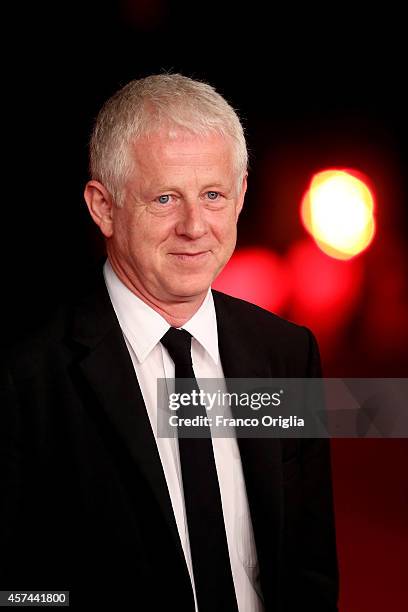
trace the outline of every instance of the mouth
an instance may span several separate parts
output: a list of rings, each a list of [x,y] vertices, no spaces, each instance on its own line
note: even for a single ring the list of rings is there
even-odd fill
[[[180,261],[188,262],[189,261],[193,262],[202,260],[203,259],[208,255],[209,255],[210,251],[206,250],[208,251],[202,251],[193,253],[189,252],[170,252],[169,255],[175,258]]]

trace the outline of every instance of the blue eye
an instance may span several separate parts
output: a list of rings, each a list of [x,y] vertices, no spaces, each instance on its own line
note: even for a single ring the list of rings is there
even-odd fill
[[[170,195],[162,195],[157,198],[159,203],[162,204],[168,204],[170,201]]]
[[[210,200],[216,200],[218,198],[219,194],[219,193],[214,191],[210,191],[206,193],[208,194],[207,195]]]

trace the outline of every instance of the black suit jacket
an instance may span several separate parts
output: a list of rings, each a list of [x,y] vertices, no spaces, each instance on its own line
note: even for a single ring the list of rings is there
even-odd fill
[[[82,298],[61,309],[49,325],[11,353],[3,375],[1,416],[2,516],[2,541],[0,585],[2,589],[71,590],[71,607],[103,603],[115,609],[194,611],[192,590],[159,456],[133,366],[101,274]],[[337,596],[337,573],[328,440],[238,439],[259,560],[266,611],[335,611]],[[312,333],[247,303],[214,291],[221,359],[225,377],[297,377],[320,375],[318,351]]]

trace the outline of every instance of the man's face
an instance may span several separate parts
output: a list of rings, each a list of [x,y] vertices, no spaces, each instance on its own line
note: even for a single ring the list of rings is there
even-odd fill
[[[164,133],[140,139],[132,146],[134,172],[125,186],[123,207],[112,209],[112,234],[108,241],[108,254],[114,266],[140,294],[149,300],[170,304],[179,301],[193,300],[204,296],[212,282],[231,256],[236,242],[236,223],[242,206],[246,188],[246,178],[238,190],[236,173],[233,167],[232,146],[230,141],[218,135],[200,137],[180,131],[172,140]]]

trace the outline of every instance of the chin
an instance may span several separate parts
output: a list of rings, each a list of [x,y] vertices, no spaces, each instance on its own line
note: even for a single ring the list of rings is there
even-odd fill
[[[169,287],[170,291],[168,292],[173,295],[181,297],[189,297],[193,298],[202,295],[206,294],[212,282],[212,278],[209,278],[204,281],[199,282],[195,280],[190,278],[183,282],[179,282]]]

